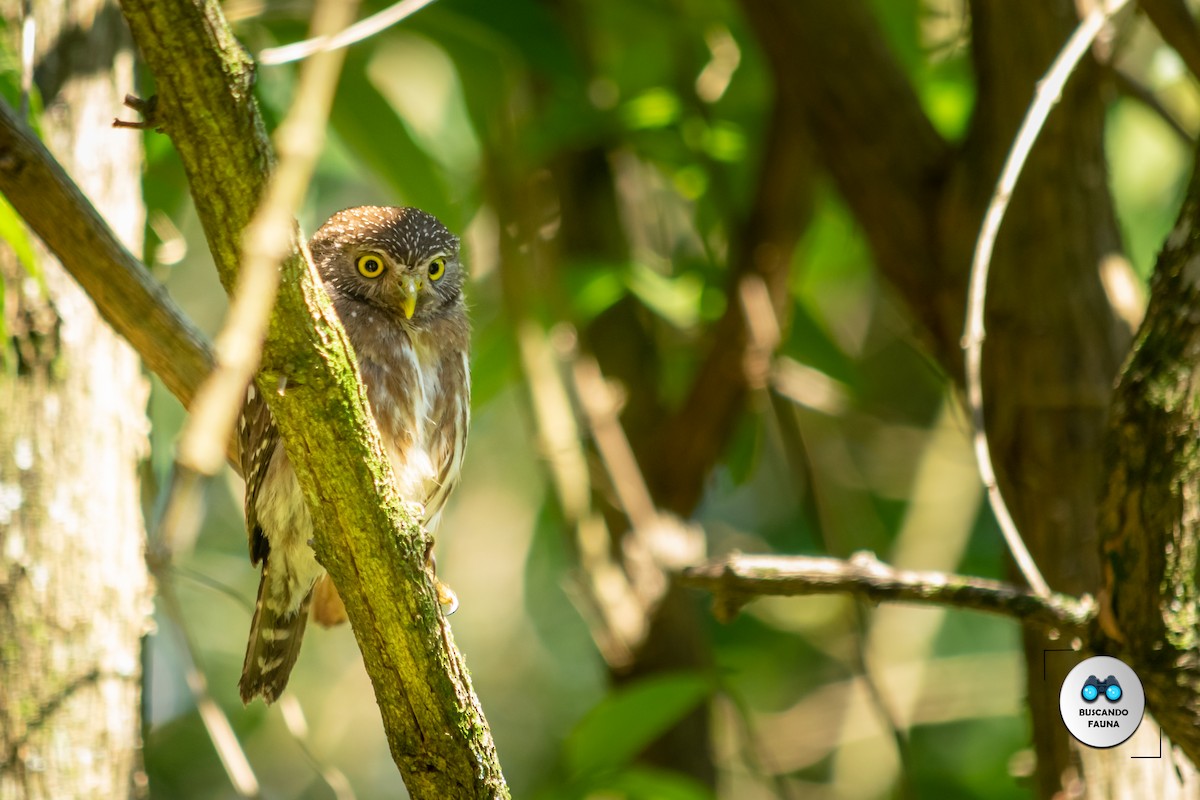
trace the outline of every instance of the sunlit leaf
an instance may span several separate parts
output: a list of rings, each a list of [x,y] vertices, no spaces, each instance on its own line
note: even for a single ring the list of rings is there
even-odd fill
[[[719,161],[737,163],[745,157],[746,151],[746,144],[745,137],[739,126],[726,122],[718,122],[709,128],[705,141],[705,149],[710,156]]]
[[[633,263],[627,275],[627,287],[641,302],[671,324],[681,329],[693,328],[698,322],[704,285],[698,276],[690,273],[674,277],[664,276],[642,264]]]
[[[593,774],[616,769],[627,764],[648,745],[681,719],[713,692],[714,684],[709,678],[693,673],[676,673],[645,678],[631,685],[617,689],[585,716],[571,733],[566,743],[566,758],[568,769],[573,775]]]
[[[623,265],[606,264],[602,263],[592,264],[577,263],[562,272],[563,281],[569,295],[575,320],[582,323],[588,322],[610,307],[627,293],[627,288]]]
[[[635,129],[661,128],[675,123],[679,118],[681,111],[681,105],[677,96],[667,88],[659,87],[644,92],[630,100],[621,107],[621,116],[627,127]]]

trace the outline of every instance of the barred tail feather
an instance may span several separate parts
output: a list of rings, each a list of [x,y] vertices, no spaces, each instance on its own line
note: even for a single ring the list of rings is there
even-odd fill
[[[278,608],[285,604],[267,597],[268,568],[264,566],[239,687],[241,699],[247,705],[258,695],[268,704],[274,702],[286,687],[291,672],[297,660],[308,617],[308,608],[312,594],[307,595],[296,611],[281,614]]]

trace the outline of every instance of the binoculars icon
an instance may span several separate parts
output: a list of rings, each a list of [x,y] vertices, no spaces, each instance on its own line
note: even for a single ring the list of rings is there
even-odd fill
[[[1081,690],[1082,698],[1087,702],[1094,702],[1102,693],[1109,702],[1116,702],[1121,699],[1123,692],[1116,678],[1110,675],[1103,681],[1099,680],[1094,676],[1089,676]]]

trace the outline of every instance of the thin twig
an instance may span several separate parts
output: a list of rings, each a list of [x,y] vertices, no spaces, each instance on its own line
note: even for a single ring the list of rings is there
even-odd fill
[[[1050,589],[1029,552],[1002,496],[993,467],[985,427],[982,382],[982,347],[985,336],[984,311],[990,263],[998,232],[1008,207],[1014,188],[1029,154],[1050,112],[1059,99],[1065,83],[1096,37],[1111,18],[1129,0],[1111,0],[1089,12],[1066,43],[1037,88],[1035,99],[1026,114],[1006,161],[986,213],[978,239],[971,269],[965,336],[967,399],[971,414],[975,455],[992,510],[1019,570],[1035,593],[1044,598],[1050,596]]]
[[[757,729],[754,712],[741,691],[732,682],[722,681],[720,694],[732,707],[732,716],[738,724],[740,738],[738,750],[744,763],[751,774],[772,790],[780,800],[794,800],[796,794],[784,771],[777,768]]]
[[[279,707],[287,729],[289,733],[301,749],[306,759],[333,792],[336,800],[356,800],[356,795],[345,773],[335,766],[323,762],[314,752],[309,743],[309,729],[301,704],[294,694],[288,693],[279,698]]]
[[[1004,582],[946,573],[899,570],[881,562],[871,553],[859,552],[847,560],[826,557],[731,555],[683,571],[678,579],[681,584],[712,591],[718,617],[729,620],[749,601],[762,596],[796,596],[845,593],[857,594],[877,602],[909,602],[975,610],[1007,616],[1045,628],[1076,631],[1093,625],[1097,612],[1090,598],[1079,599],[1057,594],[1043,596]]]
[[[218,757],[238,796],[244,798],[256,798],[261,796],[260,785],[227,716],[208,691],[207,680],[199,666],[196,655],[197,650],[186,625],[186,618],[169,580],[164,580],[165,571],[156,573],[159,586],[159,596],[167,615],[178,634],[187,663],[185,668],[186,680],[202,722],[217,753]]]
[[[301,60],[315,54],[337,50],[366,39],[400,22],[433,2],[433,0],[402,0],[379,12],[330,35],[317,36],[291,44],[262,50],[257,59],[261,65],[273,66]]]
[[[573,345],[569,351],[559,353],[560,358],[569,363],[576,396],[607,474],[632,529],[645,529],[653,524],[657,514],[652,497],[643,477],[632,449],[620,423],[616,401],[595,359],[589,356],[579,356]]]
[[[185,678],[202,722],[234,790],[242,798],[260,797],[260,785],[226,715],[209,693],[205,676],[199,665],[198,652],[187,624],[187,618],[176,595],[171,568],[172,555],[178,541],[193,539],[203,517],[202,502],[203,478],[194,472],[176,467],[161,491],[149,537],[146,562],[155,579],[162,608],[177,634],[185,661]]]
[[[613,558],[609,533],[603,519],[591,506],[591,483],[577,422],[554,349],[538,324],[529,319],[521,319],[516,326],[520,359],[530,395],[539,442],[566,525],[574,531],[580,569],[575,583],[566,590],[583,617],[600,652],[609,666],[620,667],[632,662],[634,650],[646,633],[646,622],[641,603],[627,576]],[[571,335],[565,327],[558,331],[559,339]],[[502,261],[503,268],[513,268],[506,256]]]
[[[854,605],[855,620],[852,658],[869,701],[880,716],[881,723],[895,746],[899,767],[897,797],[906,800],[916,797],[913,785],[913,765],[910,742],[910,732],[903,725],[891,703],[888,693],[882,687],[867,658],[867,629],[872,611],[860,597]]]
[[[559,356],[573,380],[575,397],[618,502],[629,522],[629,531],[621,537],[619,567],[640,604],[641,621],[637,627],[645,635],[649,635],[651,618],[669,588],[668,572],[705,558],[705,539],[698,527],[690,526],[671,514],[656,507],[618,415],[618,402],[595,359],[590,356],[580,356],[575,347],[576,338],[570,337],[568,347],[559,347]],[[642,641],[632,641],[635,649]]]

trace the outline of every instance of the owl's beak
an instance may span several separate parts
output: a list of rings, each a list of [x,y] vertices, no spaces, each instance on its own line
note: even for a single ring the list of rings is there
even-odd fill
[[[400,298],[400,305],[406,319],[411,319],[414,313],[418,295],[420,288],[420,281],[416,276],[409,274],[401,275],[400,282],[401,289]]]

